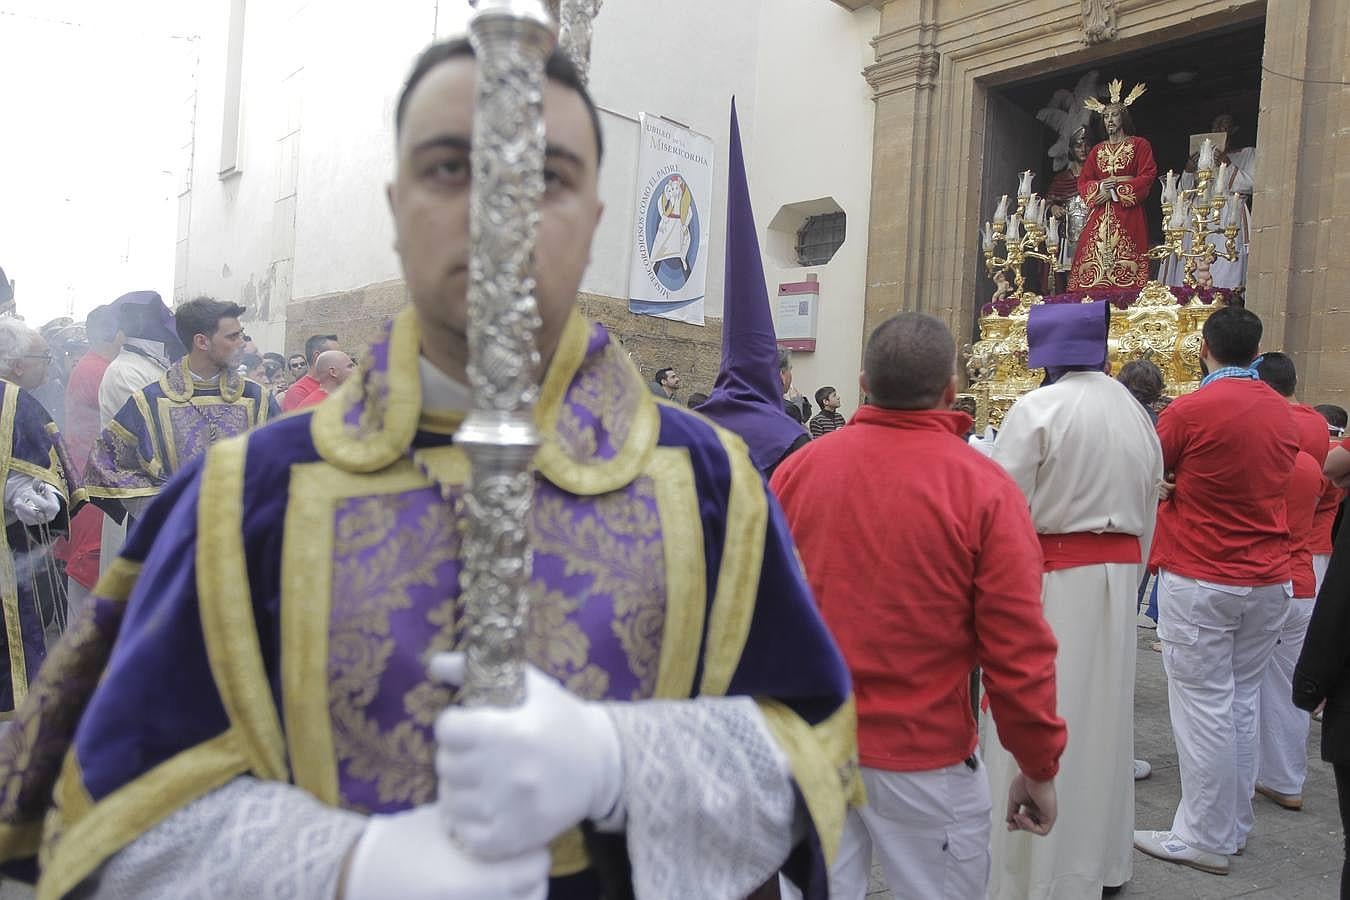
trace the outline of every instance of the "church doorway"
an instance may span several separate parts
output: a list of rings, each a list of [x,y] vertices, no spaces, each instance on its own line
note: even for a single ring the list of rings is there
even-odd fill
[[[1170,169],[1182,172],[1190,154],[1190,135],[1209,132],[1214,119],[1221,114],[1231,115],[1237,130],[1230,135],[1230,149],[1257,146],[1257,127],[1266,21],[1262,18],[1186,36],[1127,53],[1077,64],[1046,74],[1041,62],[1035,75],[987,85],[979,221],[990,219],[1001,195],[1016,195],[1017,173],[1030,169],[1035,175],[1033,190],[1044,196],[1057,172],[1048,152],[1060,139],[1060,133],[1036,118],[1038,113],[1053,106],[1057,90],[1073,94],[1085,77],[1096,71],[1102,97],[1110,80],[1121,78],[1127,91],[1138,82],[1147,83],[1147,92],[1129,108],[1137,134],[1151,142],[1160,178]],[[978,316],[997,288],[986,274],[977,233],[969,238],[975,272],[972,332],[978,338]],[[1145,204],[1151,245],[1161,241],[1159,187],[1156,183]],[[1029,278],[1028,289],[1044,294],[1043,286]],[[1151,264],[1155,277],[1159,263]],[[1088,146],[1102,136],[1093,135]]]

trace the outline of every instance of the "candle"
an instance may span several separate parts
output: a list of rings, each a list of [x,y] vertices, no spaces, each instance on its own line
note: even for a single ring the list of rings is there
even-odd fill
[[[1223,219],[1223,225],[1225,228],[1236,227],[1240,224],[1241,212],[1241,200],[1240,195],[1236,193],[1232,193],[1229,198],[1224,210]]]
[[[1047,247],[1053,250],[1059,243],[1059,220],[1051,217],[1048,224],[1048,233],[1046,241]]]
[[[992,226],[990,222],[984,223],[983,242],[983,250],[989,252],[993,250],[994,244],[994,238]]]
[[[1009,202],[1009,195],[1003,195],[1000,200],[995,211],[993,221],[999,224],[1006,222]]]
[[[1013,244],[1020,241],[1020,220],[1017,215],[1013,215],[1008,222],[1006,239],[1009,244]]]
[[[1173,204],[1177,201],[1177,177],[1175,172],[1169,169],[1164,180],[1164,188],[1162,194],[1162,202]]]
[[[1212,169],[1214,162],[1214,149],[1212,141],[1206,137],[1202,143],[1197,164],[1197,169]]]
[[[1229,182],[1233,173],[1227,162],[1220,163],[1215,188],[1215,196],[1223,196],[1228,192]]]
[[[1018,198],[1025,198],[1030,196],[1032,192],[1032,188],[1033,174],[1031,169],[1021,173],[1018,194]]]
[[[1185,228],[1188,212],[1186,205],[1179,202],[1175,204],[1172,216],[1167,225],[1168,229],[1175,230],[1180,230]]]

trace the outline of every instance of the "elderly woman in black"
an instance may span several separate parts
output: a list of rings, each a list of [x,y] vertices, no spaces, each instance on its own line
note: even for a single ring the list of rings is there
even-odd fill
[[[1320,590],[1302,651],[1293,675],[1293,700],[1296,706],[1311,711],[1324,706],[1321,751],[1322,758],[1333,765],[1344,835],[1350,835],[1350,527],[1342,527],[1338,534],[1327,574]],[[1340,894],[1341,900],[1350,900],[1350,858],[1349,854],[1342,870]]]

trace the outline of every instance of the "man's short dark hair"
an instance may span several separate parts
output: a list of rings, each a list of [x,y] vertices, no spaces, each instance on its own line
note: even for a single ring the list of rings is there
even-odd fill
[[[439,64],[461,57],[475,58],[476,54],[468,38],[456,38],[434,43],[425,49],[418,58],[400,93],[395,114],[396,137],[400,135],[408,102],[415,88],[426,75]],[[586,107],[591,122],[597,150],[597,167],[603,156],[603,137],[597,109],[577,69],[565,52],[560,49],[553,50],[546,63],[545,73],[547,79],[559,83],[578,94]]]
[[[1320,404],[1313,408],[1327,420],[1329,426],[1339,429],[1345,429],[1350,422],[1350,417],[1345,409],[1337,405],[1331,404]]]
[[[1284,397],[1293,397],[1297,387],[1297,377],[1295,364],[1289,356],[1279,351],[1271,351],[1261,356],[1255,364],[1260,380],[1268,384]]]
[[[925,314],[905,311],[890,318],[877,327],[868,340],[864,355],[864,368],[871,405],[892,409],[930,409],[939,403],[955,372],[956,348],[950,331],[940,320]]]
[[[116,309],[110,305],[102,305],[90,311],[86,318],[86,334],[90,342],[97,343],[108,343],[115,340],[119,327],[119,316]]]
[[[338,338],[336,334],[315,334],[306,339],[304,353],[306,364],[310,366],[314,365],[315,359],[324,350],[324,344],[330,341],[337,342]]]
[[[246,370],[251,371],[258,366],[264,363],[264,358],[256,354],[245,353],[240,358],[240,363]]]
[[[1161,395],[1164,387],[1164,380],[1161,370],[1151,361],[1144,359],[1136,359],[1125,364],[1116,379],[1144,406],[1152,405]]]
[[[831,394],[836,393],[836,389],[832,386],[823,386],[815,392],[816,405],[823,410],[824,402]]]
[[[232,302],[216,300],[212,298],[203,296],[186,302],[177,307],[174,312],[175,331],[189,352],[192,348],[195,335],[202,334],[210,338],[214,336],[218,328],[220,320],[224,318],[239,318],[246,311],[245,307]]]
[[[673,367],[665,367],[657,370],[654,376],[654,380],[656,384],[663,384],[664,382],[670,374],[676,371]]]
[[[1202,336],[1208,347],[1210,355],[1218,362],[1224,365],[1248,366],[1258,353],[1263,330],[1260,318],[1254,313],[1242,307],[1224,306],[1214,311],[1206,320],[1202,329]]]

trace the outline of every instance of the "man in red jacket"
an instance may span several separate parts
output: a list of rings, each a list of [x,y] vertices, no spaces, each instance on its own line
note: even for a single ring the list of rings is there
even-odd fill
[[[1306,636],[1318,589],[1313,563],[1314,525],[1323,489],[1336,491],[1321,475],[1328,449],[1326,421],[1315,409],[1296,401],[1297,374],[1292,359],[1280,351],[1263,354],[1256,366],[1261,380],[1286,399],[1298,425],[1299,448],[1286,500],[1286,515],[1290,531],[1292,597],[1281,625],[1278,642],[1262,676],[1258,707],[1258,730],[1259,748],[1256,791],[1288,810],[1302,809],[1302,790],[1307,774],[1307,742],[1310,726],[1310,714],[1294,706],[1292,698],[1292,675]]]
[[[1148,854],[1216,874],[1227,874],[1230,856],[1242,849],[1253,825],[1252,798],[1256,782],[1257,704],[1261,680],[1275,647],[1292,592],[1286,500],[1299,447],[1297,425],[1289,403],[1256,377],[1251,365],[1258,352],[1262,331],[1261,319],[1243,307],[1224,307],[1212,313],[1203,326],[1200,356],[1209,372],[1196,392],[1176,399],[1161,414],[1157,424],[1166,470],[1176,487],[1159,509],[1159,534],[1149,562],[1159,577],[1159,630],[1168,682],[1170,714],[1178,752],[1182,796],[1170,830],[1135,832],[1134,846]]]
[[[851,669],[857,698],[860,759],[870,805],[850,813],[830,877],[831,897],[860,900],[865,894],[873,851],[880,858],[892,893],[898,897],[984,897],[988,880],[991,798],[979,755],[969,692],[970,671],[980,666],[1000,737],[1021,767],[1008,795],[1008,825],[1044,835],[1057,815],[1053,781],[1066,740],[1065,725],[1055,714],[1055,640],[1040,611],[1040,548],[1019,488],[999,467],[964,443],[971,417],[949,409],[956,395],[956,350],[944,324],[924,314],[902,313],[882,323],[867,342],[861,386],[872,401],[830,440],[810,443],[780,464],[770,483],[784,508],[819,606]]]

